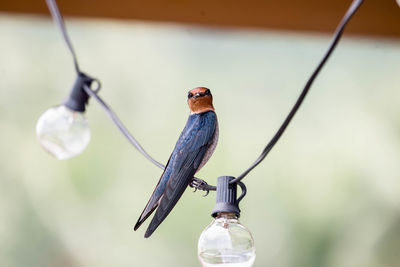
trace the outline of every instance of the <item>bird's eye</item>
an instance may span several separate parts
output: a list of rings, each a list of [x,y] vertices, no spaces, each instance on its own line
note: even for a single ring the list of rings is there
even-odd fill
[[[211,95],[211,93],[209,89],[208,89],[203,93],[206,95]]]
[[[193,93],[189,92],[188,95],[188,99],[193,97]]]

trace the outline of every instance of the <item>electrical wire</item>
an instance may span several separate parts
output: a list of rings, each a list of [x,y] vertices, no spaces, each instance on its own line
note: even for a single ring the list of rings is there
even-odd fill
[[[122,122],[109,106],[98,96],[97,91],[99,90],[92,90],[89,86],[85,84],[83,87],[86,93],[91,97],[95,98],[99,104],[103,107],[106,112],[111,119],[121,132],[134,147],[147,159],[155,165],[160,168],[164,170],[165,166],[157,161],[148,154],[140,144],[132,135]]]
[[[54,20],[60,29],[66,44],[71,53],[72,56],[75,69],[78,74],[81,73],[78,62],[76,54],[74,50],[71,42],[69,38],[63,18],[60,12],[56,2],[55,0],[46,0],[47,5]]]
[[[326,53],[308,80],[300,95],[291,110],[278,130],[273,137],[268,143],[260,155],[251,166],[236,178],[229,183],[241,183],[240,181],[259,164],[263,161],[268,154],[278,141],[288,126],[303,102],[314,81],[336,47],[348,22],[356,12],[363,2],[363,0],[353,0],[353,1],[335,31],[333,39]],[[108,115],[121,132],[136,149],[147,159],[159,168],[163,169],[166,167],[157,161],[149,155],[135,138],[130,133],[119,118],[112,110],[97,94],[99,88],[96,90],[92,90],[89,86],[85,84],[84,87],[85,92],[90,96],[96,99],[99,104],[103,107]],[[76,72],[79,74],[81,73],[78,63],[76,55],[69,37],[61,14],[55,1],[56,0],[46,0],[48,6],[53,18],[57,23],[61,31],[65,41],[72,55]],[[216,187],[208,184],[204,181],[194,177],[194,182],[190,185],[196,188],[207,191],[216,189]]]
[[[293,118],[306,96],[309,90],[315,79],[337,45],[347,24],[351,18],[362,4],[364,0],[354,0],[348,9],[346,13],[339,24],[336,30],[332,41],[326,53],[308,80],[305,86],[290,112],[278,130],[273,137],[269,142],[264,149],[261,154],[251,166],[240,175],[236,178],[229,182],[232,183],[236,183],[240,181],[251,171],[260,163],[261,163],[280,138]]]
[[[147,159],[159,168],[163,169],[166,167],[157,161],[149,155],[135,138],[130,133],[119,118],[105,102],[99,97],[97,93],[100,88],[100,82],[97,80],[92,78],[85,74],[90,81],[90,85],[93,81],[97,81],[98,87],[96,90],[92,90],[87,84],[84,84],[83,88],[88,95],[96,99],[100,105],[104,108],[106,112],[121,132],[134,147]],[[73,60],[75,69],[78,75],[83,74],[80,70],[76,54],[73,47],[72,42],[71,42],[62,16],[55,0],[45,0],[48,6],[51,14],[54,20],[59,27],[63,36],[65,42],[68,48],[71,53]]]

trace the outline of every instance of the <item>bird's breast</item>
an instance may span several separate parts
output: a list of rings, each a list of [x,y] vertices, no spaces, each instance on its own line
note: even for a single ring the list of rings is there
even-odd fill
[[[215,127],[215,131],[212,140],[208,146],[208,147],[203,159],[200,164],[198,169],[196,170],[198,171],[204,166],[211,157],[215,149],[218,142],[219,132],[218,122],[216,118]]]

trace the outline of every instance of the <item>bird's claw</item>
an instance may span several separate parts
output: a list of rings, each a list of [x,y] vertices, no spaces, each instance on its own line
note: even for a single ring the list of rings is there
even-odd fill
[[[189,186],[193,188],[194,188],[194,192],[196,192],[198,190],[206,191],[206,195],[205,193],[204,197],[208,195],[210,190],[215,190],[214,186],[211,186],[207,184],[204,180],[194,177],[192,181],[190,182]]]

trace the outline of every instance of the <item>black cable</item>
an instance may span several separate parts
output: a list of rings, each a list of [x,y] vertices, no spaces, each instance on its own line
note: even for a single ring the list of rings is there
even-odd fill
[[[339,24],[336,30],[332,41],[326,53],[308,80],[305,86],[295,104],[278,130],[273,137],[266,146],[259,157],[256,160],[249,168],[236,178],[229,183],[236,183],[240,181],[262,161],[268,154],[280,138],[296,113],[302,103],[315,79],[337,45],[348,22],[362,4],[364,0],[354,0]]]
[[[46,0],[47,5],[54,20],[57,24],[59,27],[62,33],[64,39],[72,55],[75,69],[78,74],[81,73],[78,63],[76,55],[71,42],[68,35],[63,18],[60,12],[56,2],[55,0]]]
[[[364,0],[354,0],[338,26],[334,34],[334,37],[326,53],[310,77],[296,102],[280,127],[273,137],[266,146],[259,157],[256,160],[249,168],[236,178],[229,183],[238,183],[264,159],[280,138],[298,110],[305,98],[309,90],[315,79],[337,45],[348,22],[362,4]],[[163,169],[166,167],[154,159],[146,152],[140,144],[131,134],[112,110],[98,95],[97,90],[93,90],[86,85],[84,87],[85,92],[90,96],[94,97],[105,110],[117,127],[133,146],[146,158],[159,168]],[[63,35],[65,41],[72,55],[76,72],[79,74],[81,73],[78,63],[77,58],[70,40],[62,17],[55,0],[46,0],[48,6],[53,18],[57,23]],[[197,189],[206,190],[215,190],[215,186],[209,185],[204,181],[194,177],[194,180],[191,185]]]
[[[97,93],[100,88],[100,82],[84,74],[89,80],[98,82],[98,88],[94,91],[85,84],[84,83],[83,88],[88,95],[96,99],[98,102],[105,110],[109,116],[121,132],[136,149],[146,158],[159,168],[163,169],[166,167],[154,159],[146,152],[140,144],[130,133],[117,116],[111,109],[97,94]],[[62,33],[65,42],[72,55],[75,69],[78,75],[83,74],[80,70],[76,54],[73,47],[71,42],[62,16],[55,0],[45,0],[48,6],[51,14],[54,20],[59,27]]]
[[[121,132],[136,149],[147,159],[155,165],[160,168],[164,170],[165,166],[157,161],[148,154],[140,144],[130,133],[119,118],[118,117],[112,110],[100,97],[97,93],[98,89],[97,90],[93,90],[86,85],[83,86],[83,87],[86,93],[90,96],[96,99],[98,103],[102,106],[108,115]]]

